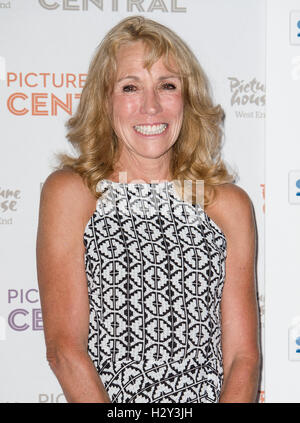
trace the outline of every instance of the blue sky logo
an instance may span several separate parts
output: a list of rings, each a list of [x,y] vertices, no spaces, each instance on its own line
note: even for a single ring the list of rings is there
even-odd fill
[[[289,203],[292,204],[300,205],[300,170],[293,170],[289,172]]]
[[[297,193],[296,191],[296,196],[300,196],[300,179],[299,178],[296,182],[296,186],[299,190]]]
[[[300,337],[299,335],[296,339],[296,342],[297,346],[300,346]],[[296,351],[296,353],[300,353],[300,348],[297,348]]]
[[[293,45],[300,45],[300,11],[292,11],[290,14],[290,44]]]

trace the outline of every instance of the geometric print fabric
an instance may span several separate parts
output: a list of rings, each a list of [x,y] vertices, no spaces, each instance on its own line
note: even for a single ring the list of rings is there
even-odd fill
[[[88,352],[109,395],[112,402],[152,402],[159,403],[218,402],[223,379],[220,305],[225,276],[226,240],[224,233],[209,217],[200,206],[183,201],[177,192],[172,181],[153,183],[123,183],[102,179],[97,186],[104,194],[98,199],[95,211],[86,226],[83,239],[85,247],[85,263],[89,296],[90,314]]]

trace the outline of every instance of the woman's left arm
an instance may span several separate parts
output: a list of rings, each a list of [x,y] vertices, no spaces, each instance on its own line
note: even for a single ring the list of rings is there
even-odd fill
[[[224,379],[219,402],[249,403],[256,402],[258,390],[260,363],[259,330],[258,325],[258,307],[256,293],[255,268],[256,250],[256,236],[255,221],[251,201],[246,192],[241,188],[231,184],[226,184],[226,188],[222,192],[220,204],[222,212],[222,228],[225,234],[227,241],[226,273],[221,304],[222,332],[222,343]]]

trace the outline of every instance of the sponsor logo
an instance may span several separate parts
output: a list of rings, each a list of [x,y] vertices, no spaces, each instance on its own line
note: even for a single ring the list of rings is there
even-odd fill
[[[292,321],[288,331],[289,343],[289,360],[292,361],[299,361],[300,359],[300,316],[297,316],[292,319]]]
[[[13,189],[15,190],[0,187],[0,225],[3,224],[13,224],[13,218],[9,215],[18,211],[18,207],[19,201],[21,198],[21,191],[18,189]]]
[[[289,172],[289,203],[295,205],[300,205],[300,170],[293,170]]]
[[[63,403],[67,402],[63,393],[58,394],[50,393],[40,393],[38,396],[38,402],[41,403]]]
[[[266,103],[266,92],[265,85],[257,80],[255,77],[249,80],[240,79],[236,77],[228,77],[231,97],[230,98],[230,107],[242,107],[238,110],[235,110],[235,114],[237,118],[252,119],[265,119],[265,112],[264,107]],[[251,110],[246,110],[249,108]],[[252,108],[255,107],[255,110]]]
[[[292,11],[290,14],[290,44],[293,45],[300,45],[300,11]]]
[[[80,94],[85,82],[87,74],[83,73],[76,74],[72,73],[30,72],[26,73],[7,72],[5,80],[8,89],[14,89],[14,92],[9,95],[6,102],[8,111],[16,116],[32,115],[33,116],[58,116],[59,112],[64,112],[70,115],[73,114],[74,105],[80,98]],[[59,91],[64,91],[61,95]]]
[[[128,12],[142,13],[146,12],[149,13],[158,11],[162,12],[179,13],[187,13],[187,8],[183,6],[186,4],[186,0],[129,0],[120,2],[116,0],[53,0],[39,0],[40,6],[49,11],[59,10],[68,11],[82,11],[97,10],[101,12],[106,11],[119,12],[117,11]]]
[[[13,330],[19,332],[30,330],[34,331],[43,330],[42,313],[40,307],[35,307],[39,301],[39,291],[35,288],[26,290],[22,289],[8,289],[8,304],[12,304],[18,307],[9,312],[8,319],[8,326]]]

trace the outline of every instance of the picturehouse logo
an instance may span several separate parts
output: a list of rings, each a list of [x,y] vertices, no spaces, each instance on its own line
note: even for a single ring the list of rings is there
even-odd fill
[[[120,0],[122,1],[116,0],[39,0],[40,6],[49,11],[59,10],[76,12],[77,11],[82,11],[97,10],[101,12],[107,11],[110,12],[128,12],[141,13],[148,12],[146,13],[158,12],[181,13],[186,13],[187,11],[186,5],[188,0]]]
[[[63,393],[56,394],[54,393],[39,393],[38,398],[38,402],[41,403],[65,403],[67,402],[65,397]]]
[[[19,202],[21,198],[21,191],[18,189],[14,189],[4,188],[0,186],[0,225],[2,224],[6,224],[8,225],[13,223],[13,219],[12,215],[18,211],[18,208]]]
[[[40,306],[39,292],[37,288],[25,289],[12,289],[12,288],[8,290],[8,304],[14,307],[10,312],[8,316],[8,326],[13,330],[18,332],[22,332],[30,330],[34,331],[38,331],[43,330],[42,312]]]
[[[264,108],[266,103],[266,91],[265,84],[262,83],[255,78],[248,80],[241,79],[236,77],[228,77],[229,82],[230,96],[230,107],[240,107],[240,110],[235,110],[236,118],[254,118],[261,119],[265,118],[265,112]]]

